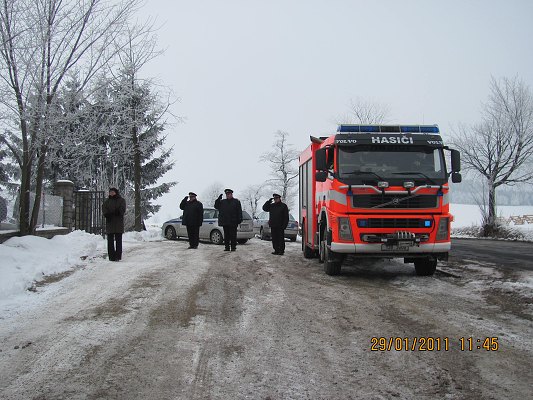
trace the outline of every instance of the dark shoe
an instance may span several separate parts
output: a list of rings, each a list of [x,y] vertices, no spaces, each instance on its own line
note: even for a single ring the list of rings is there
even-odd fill
[[[225,248],[224,251],[230,251],[230,249],[229,248]]]
[[[231,251],[236,251],[236,248],[231,248]]]
[[[278,252],[276,251],[275,251],[270,254],[277,255],[278,255]]]
[[[284,252],[279,252],[278,255],[284,255]]]
[[[186,249],[194,249],[194,247],[192,246],[190,246]]]

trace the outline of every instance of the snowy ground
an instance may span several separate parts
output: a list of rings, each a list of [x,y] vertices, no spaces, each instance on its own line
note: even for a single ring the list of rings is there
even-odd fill
[[[35,297],[28,291],[36,281],[41,281],[47,276],[65,274],[87,266],[92,259],[105,257],[106,251],[106,241],[99,236],[77,231],[64,236],[57,236],[50,240],[42,238],[30,236],[19,238],[13,238],[0,245],[0,258],[1,262],[0,273],[0,313],[10,304],[31,302]],[[480,214],[478,206],[472,205],[457,205],[451,204],[451,212],[455,217],[452,228],[467,227],[480,223]],[[126,233],[123,240],[125,250],[139,242],[162,240],[160,227],[156,226],[151,226],[148,231]],[[500,216],[507,217],[513,215],[533,215],[533,206],[505,206],[498,209]],[[533,240],[533,224],[513,227],[523,232],[528,239]]]

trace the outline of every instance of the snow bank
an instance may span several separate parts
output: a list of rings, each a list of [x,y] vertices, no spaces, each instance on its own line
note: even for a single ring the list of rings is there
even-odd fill
[[[81,256],[94,257],[102,254],[105,250],[105,242],[101,236],[89,234],[82,231],[75,231],[67,235],[59,235],[49,239],[34,236],[14,237],[0,245],[0,258],[2,262],[0,269],[0,300],[24,291],[31,287],[33,282],[41,279],[46,275],[61,273],[75,266],[82,264]]]
[[[0,301],[17,294],[24,293],[36,281],[42,280],[44,276],[61,273],[78,266],[86,265],[85,259],[101,257],[107,252],[107,241],[99,235],[90,234],[83,231],[75,231],[65,235],[58,235],[51,239],[47,239],[35,236],[14,237],[0,245]],[[140,232],[129,232],[124,234],[123,239],[126,248],[133,243],[140,242],[161,241],[162,237],[160,228],[150,228],[149,230]]]

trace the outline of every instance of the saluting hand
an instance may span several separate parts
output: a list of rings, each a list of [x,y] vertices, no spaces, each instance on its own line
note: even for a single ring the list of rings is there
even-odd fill
[[[218,198],[218,200],[221,200],[223,196],[223,194],[220,194]]]
[[[185,196],[183,200],[185,201],[188,200],[189,196]]]

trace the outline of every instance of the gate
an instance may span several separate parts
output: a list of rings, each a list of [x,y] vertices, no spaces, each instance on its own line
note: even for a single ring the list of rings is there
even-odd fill
[[[88,233],[104,235],[105,229],[105,224],[102,211],[102,207],[105,197],[105,191],[90,191],[80,190],[78,191],[74,191],[74,229],[79,230],[83,230]]]

